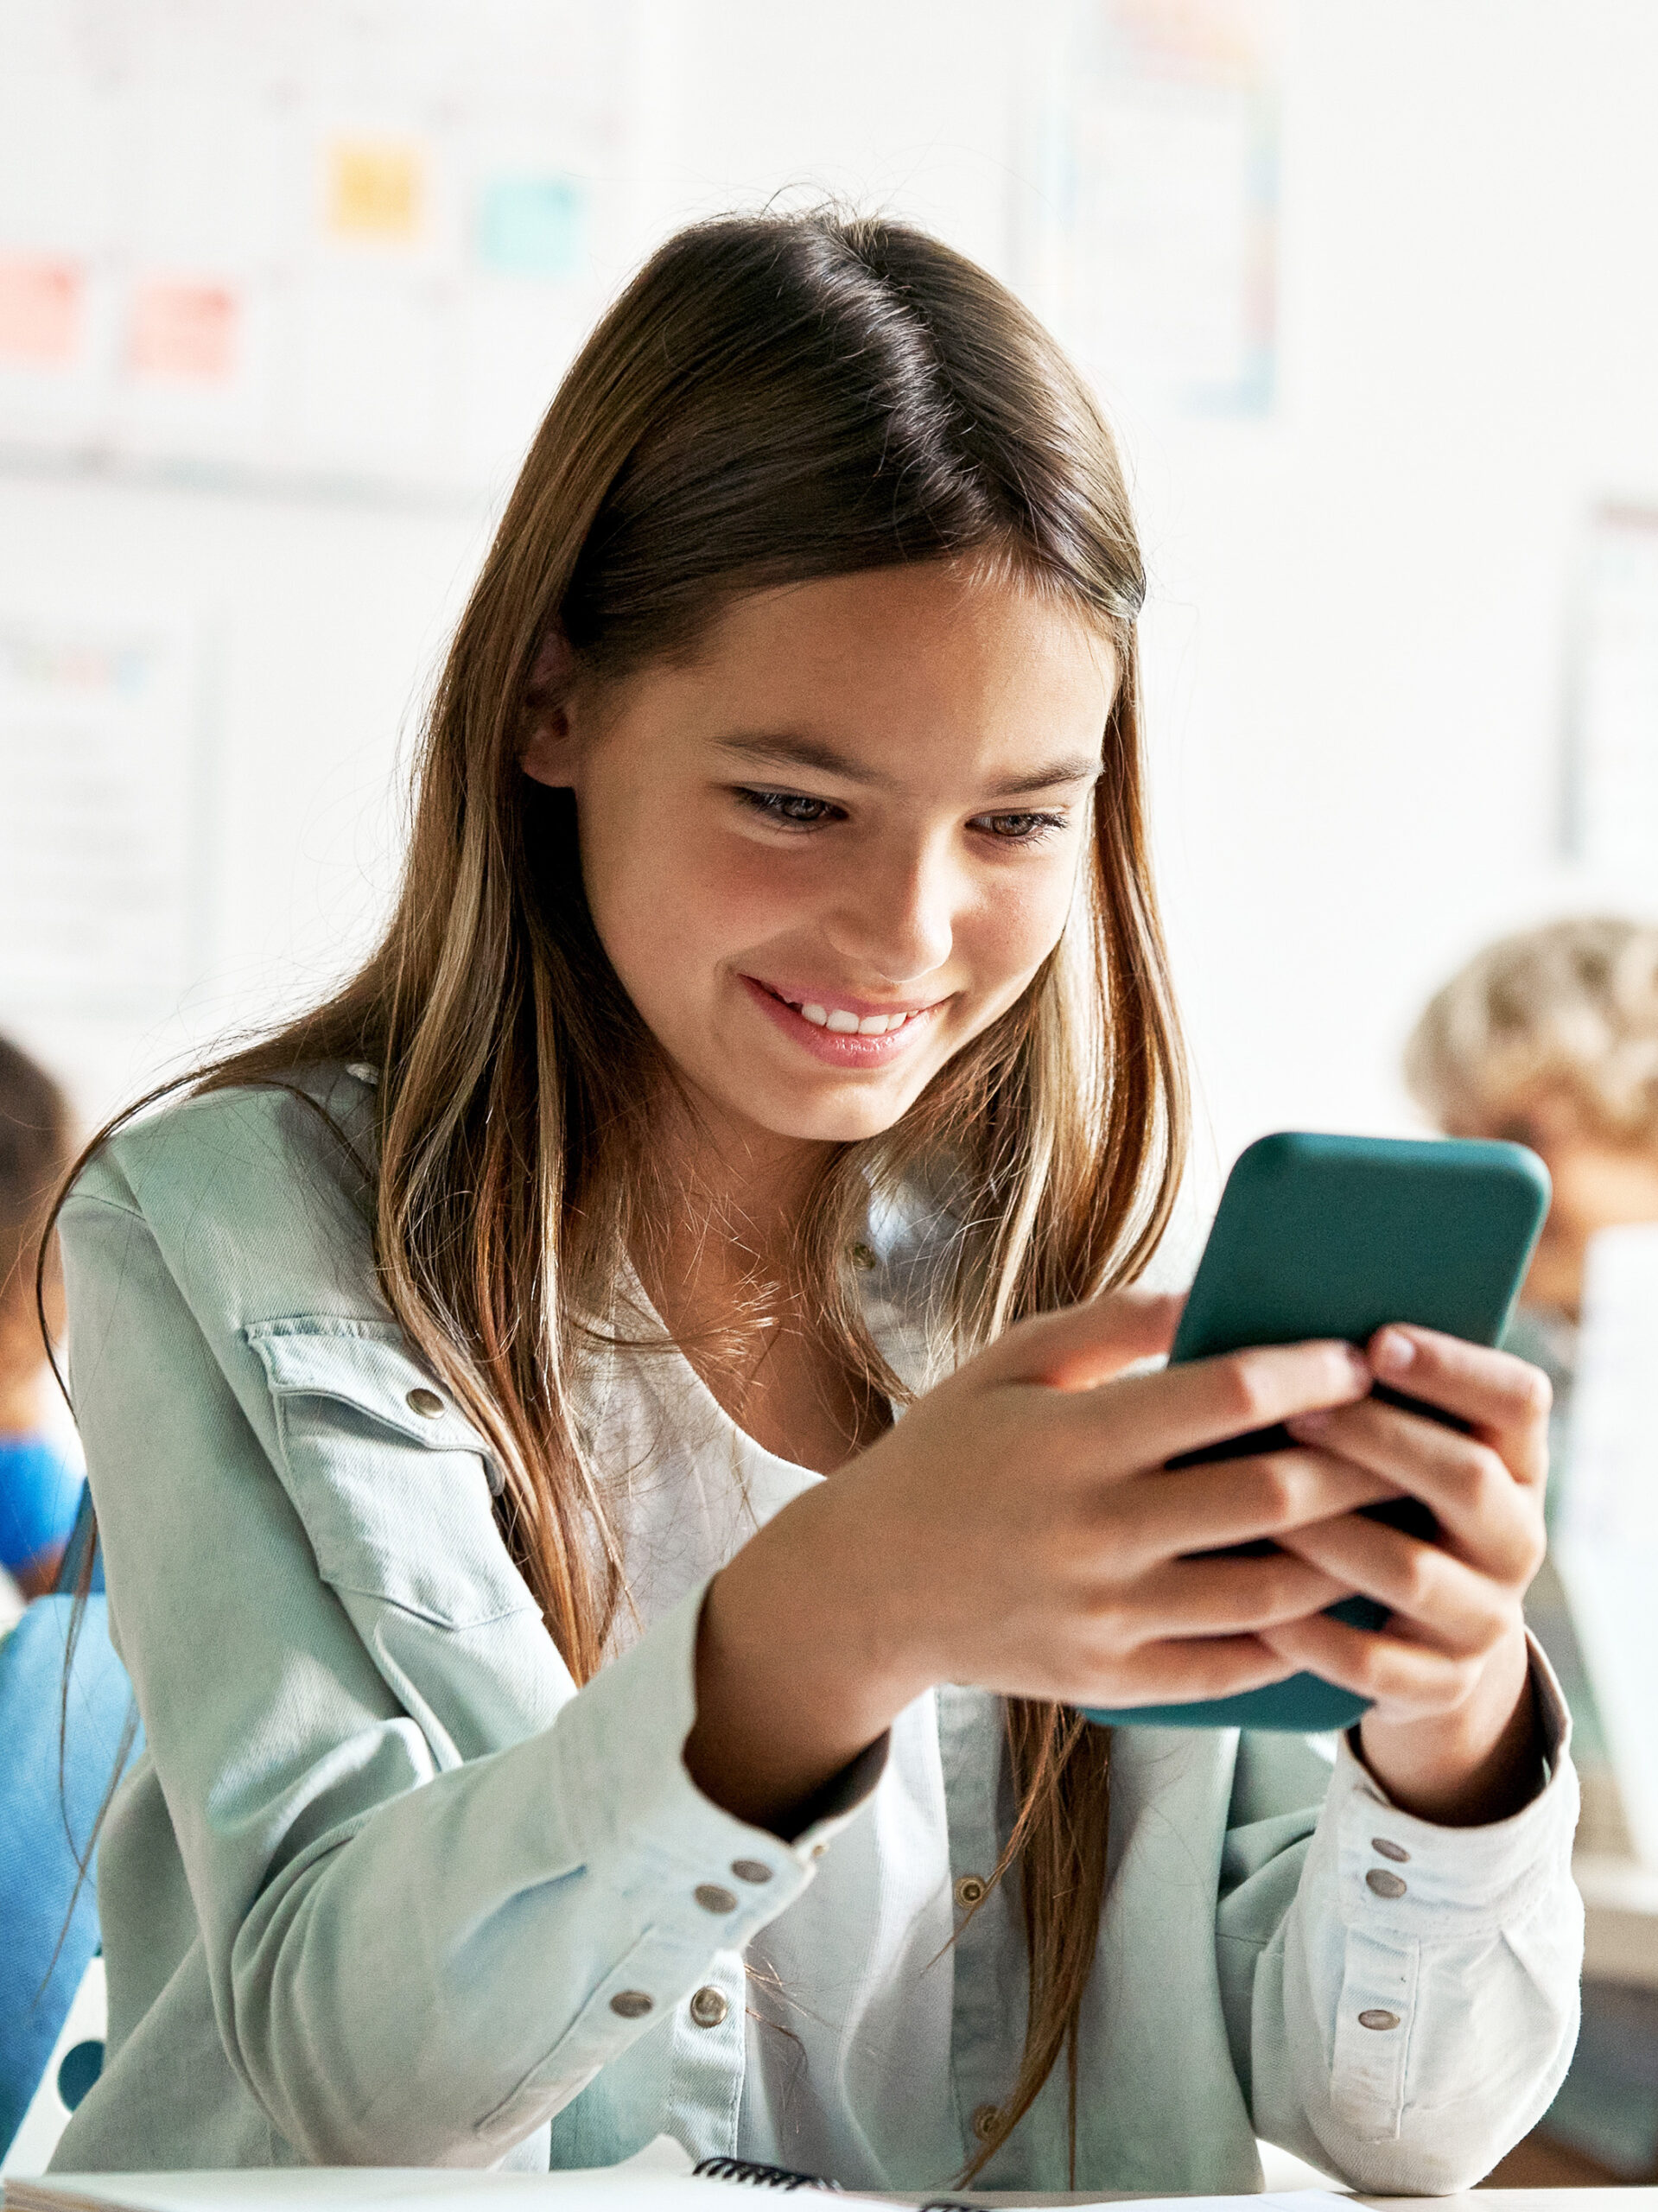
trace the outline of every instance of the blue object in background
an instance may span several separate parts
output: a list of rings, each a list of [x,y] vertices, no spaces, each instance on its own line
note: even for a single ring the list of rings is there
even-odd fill
[[[87,1599],[74,1645],[66,1700],[64,1670],[74,1600],[62,1591],[35,1601],[0,1646],[0,2154],[10,2145],[32,2099],[99,1939],[94,1878],[80,1881],[79,1861],[120,1758],[131,1708],[130,1686],[109,1641],[105,1598],[97,1593]],[[67,1566],[77,1560],[90,1536],[90,1514],[83,1510],[81,1536],[71,1540]],[[95,2075],[87,2046],[75,2081],[82,2094]]]
[[[41,1435],[0,1436],[0,1565],[15,1576],[63,1547],[71,1534],[84,1485],[83,1474],[53,1442]]]
[[[566,279],[579,272],[584,247],[586,195],[580,183],[562,176],[506,176],[497,177],[484,190],[478,211],[477,251],[480,266],[493,272],[549,279]]]

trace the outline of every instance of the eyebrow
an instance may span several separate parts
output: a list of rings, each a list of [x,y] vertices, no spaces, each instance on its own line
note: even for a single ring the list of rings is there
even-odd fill
[[[897,788],[897,779],[815,739],[778,734],[720,739],[719,750],[760,764],[778,764],[827,774],[872,789],[892,790]],[[1100,774],[1102,764],[1099,755],[1068,755],[996,785],[985,794],[994,799],[1015,798],[1064,785],[1090,780]]]

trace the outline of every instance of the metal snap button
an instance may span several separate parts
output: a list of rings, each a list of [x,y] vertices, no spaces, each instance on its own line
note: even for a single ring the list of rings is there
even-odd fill
[[[1365,1878],[1367,1886],[1377,1896],[1389,1899],[1395,1899],[1406,1894],[1407,1885],[1401,1877],[1380,1869],[1368,1870]]]
[[[970,1874],[959,1877],[954,1885],[954,1897],[956,1905],[962,1910],[968,1910],[978,1904],[987,1894],[988,1885],[981,1878]]]
[[[772,1878],[773,1869],[766,1863],[753,1859],[740,1859],[732,1863],[730,1872],[739,1880],[750,1885],[762,1885]]]
[[[705,1884],[697,1886],[694,1892],[695,1899],[702,1909],[715,1914],[727,1914],[736,1910],[739,1900],[732,1891],[717,1885]]]
[[[1391,2011],[1381,2008],[1363,2010],[1357,2016],[1359,2024],[1368,2030],[1381,2031],[1389,2031],[1400,2026],[1400,2016]]]
[[[712,1986],[705,1986],[696,1990],[689,2001],[689,2010],[692,2021],[700,2028],[709,2029],[720,2025],[727,2018],[729,2008],[727,1999],[721,1991]]]
[[[632,2019],[642,2017],[653,2009],[653,1999],[645,1992],[629,1990],[616,1993],[609,2001],[611,2010],[620,2017]]]
[[[1382,1857],[1390,1861],[1400,1864],[1408,1863],[1410,1857],[1408,1851],[1390,1840],[1376,1837],[1371,1840],[1371,1847]]]
[[[877,1255],[867,1242],[859,1241],[852,1244],[850,1255],[855,1267],[863,1271],[873,1270],[878,1263]]]
[[[445,1412],[444,1401],[435,1391],[422,1386],[410,1390],[406,1395],[405,1403],[410,1410],[427,1419],[437,1419]]]
[[[976,2107],[971,2114],[970,2124],[974,2136],[981,2142],[988,2140],[999,2126],[1001,2116],[999,2107],[994,2104],[985,2103]]]

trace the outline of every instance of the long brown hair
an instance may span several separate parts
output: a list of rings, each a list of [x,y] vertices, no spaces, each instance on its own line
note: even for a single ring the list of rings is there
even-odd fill
[[[821,213],[723,219],[679,232],[651,257],[598,327],[564,379],[536,437],[456,634],[429,712],[403,891],[378,949],[330,1001],[198,1076],[204,1088],[283,1081],[319,1061],[370,1062],[378,1070],[374,1244],[383,1292],[410,1339],[486,1433],[505,1472],[503,1530],[578,1681],[598,1667],[622,1588],[619,1554],[582,1440],[575,1394],[590,1318],[612,1312],[619,1274],[653,1209],[650,1103],[664,1071],[596,936],[583,893],[572,798],[527,784],[518,764],[552,647],[600,683],[693,648],[722,607],[744,591],[924,560],[992,569],[1078,613],[1113,645],[1121,677],[1105,732],[1090,866],[1066,937],[1019,1005],[956,1057],[893,1131],[833,1154],[804,1213],[797,1237],[816,1326],[868,1389],[904,1395],[862,1323],[847,1256],[875,1190],[942,1178],[957,1231],[936,1312],[942,1358],[958,1360],[1020,1316],[1086,1299],[1136,1273],[1164,1228],[1185,1139],[1185,1080],[1147,854],[1135,621],[1145,587],[1115,444],[1089,392],[1043,328],[993,278],[937,241],[901,224]],[[998,1877],[1017,1867],[1029,1942],[1030,2006],[1021,2074],[971,2169],[1005,2140],[1068,2045],[1074,2154],[1077,2010],[1096,1947],[1107,1847],[1107,1738],[1061,1707],[1013,1703],[1007,1721],[1018,1820]]]

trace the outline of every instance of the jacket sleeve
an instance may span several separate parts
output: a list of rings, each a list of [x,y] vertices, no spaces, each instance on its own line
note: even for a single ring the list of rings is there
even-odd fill
[[[1264,1810],[1258,1766],[1274,1757],[1267,1738],[1242,1739],[1217,1924],[1220,1979],[1234,2056],[1259,2134],[1371,2194],[1445,2193],[1472,2187],[1544,2113],[1565,2075],[1577,2036],[1584,1917],[1569,1866],[1579,1791],[1568,1754],[1569,1719],[1546,1660],[1532,1648],[1548,1778],[1531,1802],[1509,1820],[1477,1828],[1444,1828],[1397,1809],[1343,1738],[1318,1821]]]
[[[696,1790],[680,1758],[693,1713],[693,1655],[700,1587],[580,1691],[562,1668],[502,1546],[499,1583],[474,1587],[467,1633],[455,1633],[443,1557],[399,1559],[397,1520],[421,1480],[447,1483],[476,1516],[490,1512],[483,1461],[476,1452],[435,1452],[384,1425],[404,1402],[366,1389],[358,1405],[303,1393],[306,1330],[273,1366],[258,1347],[283,1332],[241,1310],[234,1271],[251,1241],[265,1275],[318,1284],[314,1255],[297,1260],[295,1223],[237,1206],[235,1184],[152,1210],[106,1155],[84,1178],[62,1216],[73,1385],[105,1547],[111,1619],[187,1878],[225,2051],[276,2130],[309,2162],[488,2164],[537,2126],[702,1981],[721,1980],[741,2019],[740,1946],[803,1891],[823,1842],[874,1784],[880,1747],[848,1772],[826,1816],[788,1845],[730,1816]],[[543,1709],[500,1748],[473,1757],[465,1727],[510,1675],[512,1637]],[[409,1355],[382,1311],[322,1323],[372,1359]],[[313,1456],[314,1498],[296,1510],[281,1382]],[[332,1549],[353,1501],[328,1468],[355,1469],[381,1520],[353,1522],[345,1553]],[[415,1695],[410,1639],[424,1637],[426,1678],[448,1683],[449,1705]]]

